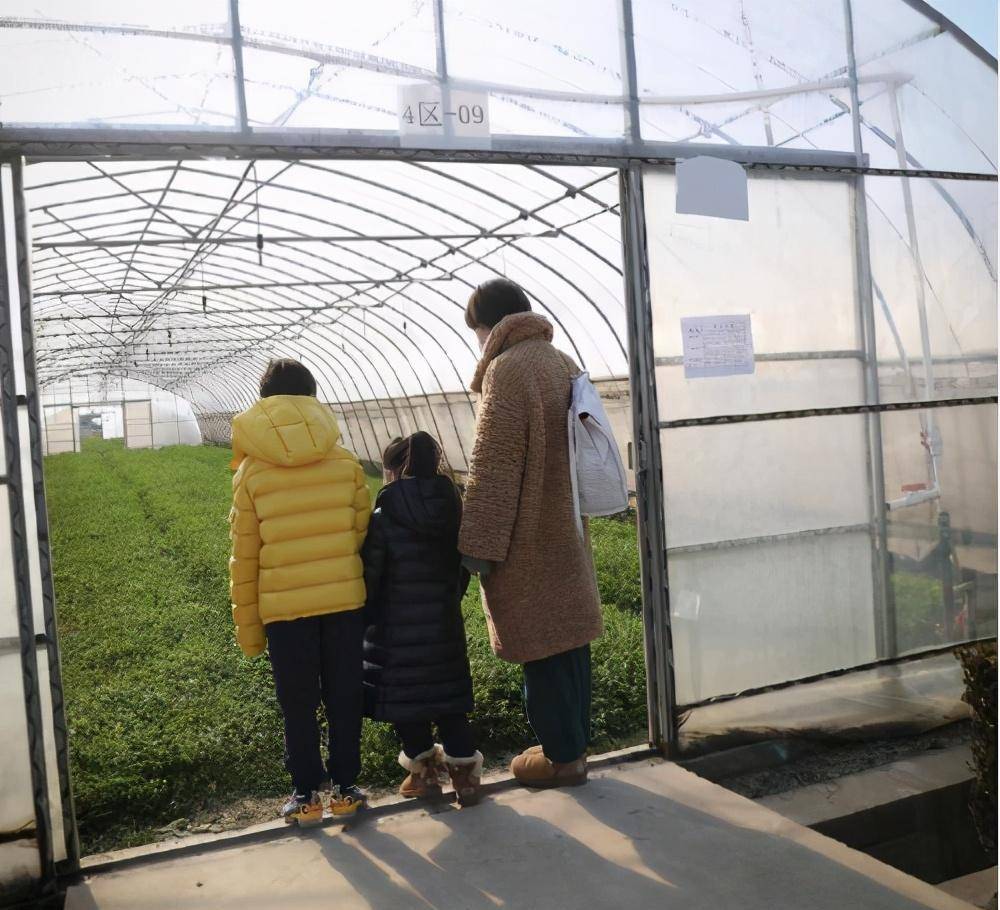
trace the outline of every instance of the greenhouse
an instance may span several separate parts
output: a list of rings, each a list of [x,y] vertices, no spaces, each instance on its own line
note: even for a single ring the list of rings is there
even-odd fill
[[[229,444],[232,417],[256,401],[259,377],[271,358],[293,357],[308,365],[351,450],[374,472],[388,441],[423,428],[435,435],[459,479],[468,470],[478,402],[468,387],[480,355],[463,310],[475,286],[498,275],[514,279],[555,326],[555,343],[588,371],[602,395],[628,472],[637,515],[649,743],[672,757],[761,729],[803,732],[787,702],[740,715],[749,698],[768,690],[797,698],[816,680],[902,667],[897,689],[816,722],[837,727],[922,723],[905,667],[929,666],[954,644],[997,636],[997,60],[923,0],[578,1],[378,0],[332,14],[309,0],[176,0],[171,4],[5,0],[0,9],[0,407],[3,424],[3,605],[0,609],[0,898],[47,890],[81,861],[68,758],[75,745],[65,706],[43,458],[78,453],[93,435],[136,449]],[[688,332],[723,331],[723,347],[696,360]],[[923,612],[913,603],[914,577],[933,603]]]

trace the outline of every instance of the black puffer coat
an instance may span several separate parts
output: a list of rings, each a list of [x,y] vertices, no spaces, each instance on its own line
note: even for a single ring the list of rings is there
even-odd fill
[[[405,478],[385,486],[377,499],[363,552],[368,599],[366,607],[368,625],[364,645],[364,670],[366,714],[378,720],[400,723],[435,720],[446,715],[473,711],[472,685],[460,602],[469,583],[469,575],[461,566],[456,540],[461,519],[461,500],[452,482],[443,476],[429,479]]]

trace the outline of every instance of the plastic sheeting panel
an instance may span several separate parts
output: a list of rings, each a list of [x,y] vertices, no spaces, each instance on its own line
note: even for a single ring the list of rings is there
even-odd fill
[[[889,512],[888,540],[895,591],[895,611],[899,650],[906,652],[997,634],[997,409],[994,404],[934,410],[931,414],[942,445],[938,468],[938,495],[931,500]],[[882,418],[887,496],[903,496],[907,487],[926,485],[927,471],[926,450],[922,444],[921,412],[886,413]]]
[[[875,657],[865,419],[846,417],[667,430],[662,438],[669,581],[678,702],[685,703],[871,660]],[[753,177],[749,183],[751,221],[744,223],[674,213],[675,180],[671,173],[651,171],[645,181],[654,337],[661,420],[860,403],[864,401],[848,183]],[[685,379],[681,319],[725,314],[749,315],[755,359],[754,374]],[[727,249],[727,269],[713,268],[720,249]]]
[[[884,401],[981,397],[997,394],[997,185],[988,182],[867,177],[865,181],[878,349],[880,394]],[[921,309],[925,314],[929,358],[925,359],[921,325]]]
[[[669,171],[648,173],[645,184],[655,203],[647,207],[654,298],[669,314],[653,323],[659,398],[667,419],[866,403],[858,306],[854,286],[853,184],[753,174],[750,180],[751,221],[744,223],[674,213],[675,180]],[[993,183],[868,177],[865,181],[880,401],[985,397],[997,394],[997,194]],[[684,381],[678,318],[735,312],[750,313],[757,362],[754,375],[695,383]],[[718,268],[720,250],[725,250],[726,268]],[[926,325],[926,358],[921,311]]]
[[[676,179],[671,171],[647,171],[645,185],[651,292],[654,310],[653,339],[661,418],[670,419],[864,403],[859,316],[855,291],[851,184],[841,180],[810,180],[752,174],[749,181],[750,220],[746,222],[675,213]],[[749,314],[756,360],[754,374],[692,381],[683,377],[681,318]]]
[[[8,88],[15,84],[19,74],[44,69],[49,87],[35,103],[19,92],[4,92],[4,121],[30,124],[77,120],[85,110],[85,119],[107,123],[234,126],[236,119],[232,55],[209,38],[226,31],[229,5],[223,0],[180,0],[166,4],[136,4],[119,0],[92,5],[56,0],[39,4],[23,0],[8,0],[3,9],[5,18],[40,23],[39,29],[0,27],[0,77]],[[45,23],[74,22],[76,29],[41,26]]]
[[[0,486],[0,588],[10,594],[0,601],[0,836],[0,854],[0,900],[6,892],[14,894],[39,875],[39,852],[34,838],[35,816],[32,795],[32,782],[21,659],[16,599],[13,595],[14,583],[9,517],[8,486]]]
[[[864,124],[862,142],[872,167],[903,167],[997,173],[997,76],[995,59],[992,66],[976,56],[939,25],[906,5],[884,1],[855,4],[855,40]]]
[[[678,703],[684,703],[873,661],[875,626],[864,425],[864,418],[853,416],[673,430],[662,433],[669,583]]]
[[[124,403],[125,425],[125,440],[127,448],[150,448],[153,444],[153,429],[151,407],[149,401],[137,402],[129,402]]]
[[[121,0],[85,5],[64,0],[7,0],[0,24],[0,82],[4,87],[4,126],[37,127],[40,134],[82,125],[111,142],[123,127],[157,126],[214,131],[223,142],[235,139],[244,97],[248,129],[307,136],[311,142],[333,146],[400,143],[400,87],[477,93],[488,109],[489,135],[443,137],[443,145],[489,148],[495,136],[536,152],[600,138],[625,151],[629,42],[622,36],[623,10],[619,0],[509,0],[500,6],[487,0],[447,0],[437,22],[434,4],[396,0],[338,5],[335,16],[318,0],[239,0],[240,41],[237,45],[228,2],[126,3]],[[791,4],[777,0],[705,0],[695,3],[631,0],[632,34],[642,141],[853,152],[849,41],[845,4],[838,0]],[[933,19],[903,0],[851,3],[864,149],[874,166],[894,166],[902,144],[904,167],[997,172],[996,63],[939,19]],[[243,78],[238,84],[237,47],[241,50]]]
[[[413,72],[431,73],[436,67],[433,4],[416,4],[402,0],[385,0],[378,5],[378,16],[369,16],[363,8],[340,4],[335,15],[318,15],[314,4],[300,0],[278,4],[263,0],[243,0],[240,6],[249,121],[255,124],[291,128],[322,128],[335,124],[342,129],[393,130],[397,129],[397,88],[413,80]],[[310,45],[326,58],[322,64],[303,50]]]
[[[879,657],[878,635],[890,653],[934,647],[996,632],[996,411],[994,406],[881,414],[881,434],[874,437],[867,417],[850,415],[666,429],[661,440],[677,701],[686,703],[866,663]],[[749,223],[674,213],[674,175],[653,169],[645,178],[654,346],[660,415],[664,421],[870,404],[866,387],[862,308],[855,286],[854,182],[751,174]],[[880,389],[890,401],[996,395],[996,281],[992,245],[996,230],[995,187],[935,182],[870,177],[865,203],[872,229],[872,291]],[[681,318],[748,314],[755,360],[753,374],[686,379]],[[872,549],[872,517],[881,506],[869,475],[880,442],[885,474],[885,500],[901,506],[889,513],[886,591]],[[911,507],[908,495],[928,498]]]
[[[44,431],[42,435],[43,453],[47,455],[75,451],[76,446],[75,437],[74,412],[72,407],[48,407],[43,409]]]
[[[37,517],[33,492],[35,480],[34,465],[30,449],[30,436],[27,407],[22,405],[18,410],[18,416],[25,530],[27,541],[28,567],[34,630],[39,634],[46,629],[43,600],[41,566],[38,539]],[[49,654],[43,645],[37,649],[39,688],[50,818],[52,829],[54,858],[58,862],[67,857],[60,788],[49,667]]]
[[[2,763],[3,773],[0,777],[0,830],[6,836],[33,831],[35,822],[28,751],[20,652],[16,647],[12,650],[6,650],[0,654],[0,698],[4,706],[0,714],[0,733],[2,737]],[[18,630],[7,627],[3,632],[13,631],[15,637]]]
[[[686,703],[874,660],[876,623],[869,524],[871,511],[865,417],[849,416],[665,430],[661,439],[677,702]],[[666,171],[648,171],[644,180],[659,407],[664,420],[859,404],[865,400],[859,317],[855,288],[851,184],[836,180],[802,180],[753,174],[749,182],[749,223],[674,213],[675,177]],[[755,359],[753,374],[685,379],[681,318],[749,314]],[[725,250],[726,268],[719,268],[720,250]]]
[[[690,4],[665,3],[660,0],[633,0],[637,66],[643,137],[664,141],[852,150],[849,92],[846,82],[847,50],[843,0],[813,0],[804,4],[789,4],[774,0],[752,0]],[[823,84],[822,90],[808,88]]]

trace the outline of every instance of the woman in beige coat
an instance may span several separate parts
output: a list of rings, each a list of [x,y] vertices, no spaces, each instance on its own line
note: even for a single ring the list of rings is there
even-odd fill
[[[471,389],[481,394],[476,440],[471,460],[459,546],[469,566],[480,573],[492,647],[500,658],[523,665],[526,712],[540,744],[514,759],[511,770],[520,782],[540,788],[586,782],[585,756],[590,730],[591,673],[589,644],[602,633],[602,618],[589,536],[578,534],[572,501],[567,428],[572,378],[580,372],[573,360],[552,346],[552,324],[532,311],[524,290],[504,278],[480,284],[469,300],[465,320],[478,336],[483,353]]]

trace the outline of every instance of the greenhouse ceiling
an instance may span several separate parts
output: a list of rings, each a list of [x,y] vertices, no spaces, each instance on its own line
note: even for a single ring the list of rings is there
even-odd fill
[[[33,165],[28,196],[33,213],[35,319],[40,383],[49,385],[91,374],[127,376],[179,391],[203,411],[229,412],[246,406],[266,360],[272,356],[300,356],[316,373],[327,401],[361,401],[464,390],[476,362],[475,340],[462,321],[465,301],[478,282],[503,274],[522,282],[559,328],[570,348],[600,376],[622,375],[626,370],[616,180],[611,169],[378,162],[190,162],[129,164],[101,162]]]

